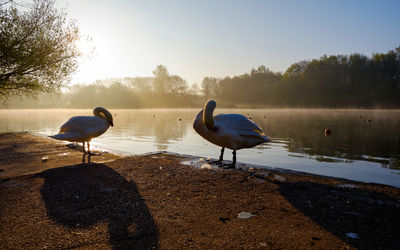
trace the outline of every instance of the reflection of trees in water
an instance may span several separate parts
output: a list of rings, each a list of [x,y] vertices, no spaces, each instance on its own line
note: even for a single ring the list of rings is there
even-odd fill
[[[0,114],[2,118],[2,122],[0,124],[0,132],[16,132],[20,131],[37,132],[47,134],[47,131],[58,131],[62,124],[66,122],[69,118],[73,116],[84,115],[93,115],[93,110],[85,109],[65,109],[67,110],[59,109],[4,109],[0,110]]]
[[[266,134],[272,138],[282,138],[289,152],[311,156],[320,161],[333,161],[337,160],[328,157],[334,157],[343,159],[347,162],[357,160],[366,160],[382,164],[383,168],[400,169],[400,126],[400,111],[352,110],[309,110],[295,109],[229,110],[216,108],[216,113],[240,113],[246,116],[250,116],[254,122],[261,126]],[[192,128],[192,122],[195,115],[199,112],[200,109],[156,109],[134,110],[110,110],[114,114],[115,126],[111,131],[116,137],[126,139],[141,139],[154,142],[159,150],[166,150],[171,142],[181,140]],[[0,114],[4,117],[0,127],[1,132],[14,131],[36,131],[49,134],[48,130],[56,130],[70,117],[76,115],[92,115],[92,110],[1,110]],[[328,137],[324,135],[324,128],[330,128],[333,134]],[[269,144],[261,144],[256,148],[268,150]]]
[[[182,139],[187,132],[192,126],[192,121],[197,110],[159,109],[155,109],[153,110],[119,110],[113,113],[117,113],[115,124],[118,124],[123,127],[122,133],[118,136],[129,136],[133,135],[138,138],[147,139],[153,137],[158,150],[167,150],[171,141],[178,141]]]
[[[289,152],[305,154],[312,156],[321,161],[330,161],[335,160],[323,156],[342,158],[349,160],[364,160],[381,163],[383,167],[387,167],[393,169],[399,169],[400,155],[397,153],[400,152],[400,111],[348,110],[257,110],[255,111],[249,111],[252,119],[262,127],[265,133],[273,138],[285,138],[287,148]],[[329,128],[333,131],[331,136],[324,136],[324,128]]]

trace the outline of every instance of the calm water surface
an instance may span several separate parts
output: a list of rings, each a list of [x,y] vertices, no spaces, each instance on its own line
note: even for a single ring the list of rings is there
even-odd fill
[[[238,162],[257,164],[270,167],[287,169],[363,181],[387,184],[400,187],[400,111],[376,110],[330,110],[290,109],[226,110],[217,108],[216,113],[240,113],[249,117],[263,128],[264,132],[271,138],[271,142],[263,144],[251,149],[242,149],[237,152]],[[128,155],[145,153],[163,150],[202,157],[219,158],[220,148],[208,142],[199,136],[192,128],[192,120],[199,110],[189,109],[150,109],[148,110],[110,110],[114,116],[115,127],[109,129],[106,133],[92,141],[92,145]],[[92,110],[52,109],[48,110],[1,110],[0,132],[6,132],[27,131],[44,135],[52,135],[57,133],[60,126],[70,117],[76,115],[92,115]],[[225,150],[225,160],[231,160],[232,156],[230,150]],[[329,137],[324,135],[324,128],[330,128],[333,134]]]

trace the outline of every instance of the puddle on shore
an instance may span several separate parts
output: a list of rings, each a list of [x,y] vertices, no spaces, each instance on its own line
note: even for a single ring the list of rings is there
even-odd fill
[[[186,159],[183,161],[181,161],[181,164],[188,166],[191,166],[200,169],[210,169],[210,170],[214,169],[214,170],[219,168],[218,165],[208,163],[208,162],[210,159],[208,156],[206,161],[203,157],[200,158]]]

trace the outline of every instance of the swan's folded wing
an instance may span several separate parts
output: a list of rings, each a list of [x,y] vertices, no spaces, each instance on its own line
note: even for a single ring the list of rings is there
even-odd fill
[[[262,131],[260,127],[250,120],[248,119],[244,116],[239,114],[219,114],[214,117],[215,123],[216,126],[220,126],[224,128],[224,129],[235,130],[246,130],[250,131],[257,130]]]
[[[229,131],[233,134],[234,133],[240,136],[252,138],[257,138],[265,141],[269,141],[268,137],[267,137],[259,126],[244,116],[239,114],[219,114],[214,117],[215,123],[217,127],[220,126],[225,131]]]

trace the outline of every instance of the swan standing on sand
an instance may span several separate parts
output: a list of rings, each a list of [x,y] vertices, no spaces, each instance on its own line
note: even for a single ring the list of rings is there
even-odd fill
[[[232,167],[234,167],[236,163],[236,150],[244,148],[250,148],[262,143],[270,141],[270,140],[255,123],[248,119],[244,116],[239,114],[219,114],[213,117],[213,112],[216,107],[216,102],[213,100],[208,100],[205,105],[203,110],[200,111],[198,115],[194,118],[193,127],[197,133],[210,142],[214,144],[222,147],[220,156],[218,162],[222,163],[225,147],[233,150],[233,156]]]
[[[108,129],[110,125],[113,126],[113,120],[112,115],[109,111],[104,108],[100,107],[96,107],[93,111],[94,116],[75,116],[71,118],[65,123],[60,127],[59,133],[51,137],[55,139],[68,141],[75,142],[83,142],[83,153],[84,157],[87,154],[91,155],[89,142],[92,138],[97,137],[104,133]],[[86,153],[85,146],[86,141],[88,150]]]

